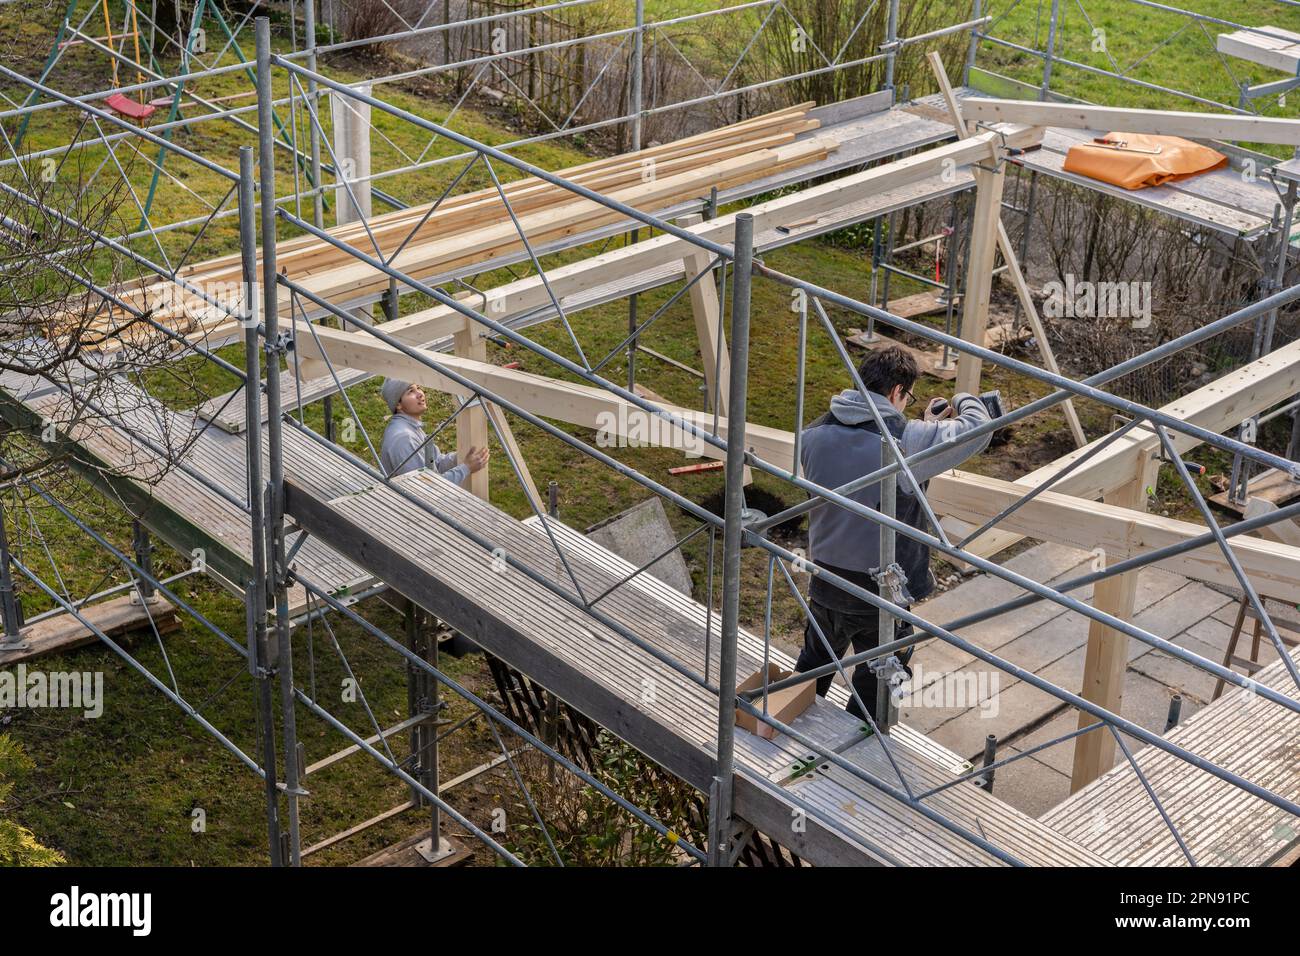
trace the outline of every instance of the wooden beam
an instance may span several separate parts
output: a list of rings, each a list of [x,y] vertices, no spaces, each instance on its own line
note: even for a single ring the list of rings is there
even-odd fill
[[[1059,374],[1059,368],[1042,322],[999,212],[997,226],[997,243],[1023,310],[1030,324],[1045,365],[1049,371]],[[960,104],[952,87],[938,51],[929,51],[927,58],[949,110],[954,127],[959,139],[969,138],[970,133],[965,122]],[[1072,399],[1061,405],[1076,446],[1081,447],[1088,443]],[[1033,224],[1027,220],[1026,230]]]
[[[690,287],[689,296],[696,329],[703,372],[710,403],[715,402],[722,415],[726,416],[728,395],[726,385],[730,378],[729,352],[720,323],[720,304],[716,286],[711,274],[706,276],[713,258],[708,251],[693,246],[683,260],[686,282],[691,282],[698,277],[703,276]],[[697,214],[682,218],[678,223],[684,227],[695,226],[704,220]]]
[[[977,167],[973,170],[976,183],[976,200],[972,220],[972,229],[959,335],[964,341],[981,346],[985,346],[989,305],[992,286],[1000,211],[1005,178],[1001,166],[995,171]],[[977,357],[963,351],[959,356],[956,383],[956,391],[979,394],[982,361]]]
[[[819,127],[819,120],[804,120],[803,115],[813,104],[808,102],[705,133],[631,153],[622,154],[559,170],[556,174],[567,181],[602,189],[610,172],[629,169],[640,170],[645,159],[652,158],[659,164],[686,156],[709,156],[716,150],[782,132],[793,134]],[[432,203],[389,212],[369,219],[370,231],[380,238],[391,227],[408,227],[424,218]],[[540,193],[573,194],[532,176],[502,184],[501,189],[513,204],[526,202],[529,197]],[[206,275],[223,267],[233,267],[237,276],[241,257],[237,253],[181,267],[178,274],[184,277]],[[475,191],[446,197],[440,204],[439,211],[471,206],[487,198],[499,200],[498,188],[494,185]],[[277,263],[297,252],[319,250],[319,240],[309,234],[284,240],[277,244]],[[367,230],[358,228],[329,230],[339,239],[368,241]],[[400,239],[405,233],[393,233]],[[436,221],[437,212],[429,220]]]
[[[1300,391],[1300,339],[1284,346],[1160,408],[1162,412],[1214,432],[1223,432]],[[1153,431],[1139,426],[1052,486],[1054,491],[1094,501],[1126,483],[1136,471],[1139,461],[1154,452],[1161,443]],[[1016,480],[1016,485],[1029,490],[1066,468],[1105,438],[1100,438],[1089,445],[1068,454]],[[995,530],[975,541],[971,549],[987,557],[1021,540],[1019,535]],[[1179,454],[1184,454],[1201,443],[1183,433],[1170,431],[1170,439]]]
[[[1097,621],[1090,621],[1083,679],[1080,691],[1082,697],[1114,713],[1121,713],[1128,660],[1129,637]],[[1070,789],[1073,794],[1096,779],[1113,765],[1116,746],[1115,738],[1109,727],[1102,727],[1076,738]],[[1133,617],[1139,572],[1135,570],[1100,581],[1095,585],[1092,607],[1127,622]],[[1106,495],[1105,503],[1134,511],[1145,511],[1150,491],[1158,476],[1159,462],[1152,458],[1143,462],[1130,482]],[[1078,714],[1078,726],[1081,730],[1095,722],[1094,716],[1081,710]]]
[[[371,189],[371,108],[369,104],[332,91],[328,96],[333,127],[334,153],[342,174],[334,191],[337,225],[368,221],[372,216]],[[355,88],[364,95],[370,95],[372,84],[364,81]]]
[[[417,279],[430,277],[523,249],[521,233],[537,246],[627,220],[622,214],[598,202],[559,189],[563,199],[513,218],[502,214],[499,200],[483,200],[489,213],[459,210],[453,222],[435,216],[432,228],[421,228],[419,237],[389,254],[388,264]],[[823,158],[840,145],[833,139],[816,137],[769,148],[749,149],[743,153],[667,175],[633,170],[630,181],[618,188],[604,189],[604,196],[646,211],[655,211],[697,198],[712,187],[726,188]],[[293,279],[323,298],[341,304],[362,302],[387,288],[389,279],[382,271],[317,238],[305,258],[291,271]],[[199,335],[218,336],[237,324],[221,310],[166,281],[156,286],[168,295],[154,315],[156,322],[179,324],[184,332],[200,324]],[[366,253],[377,252],[369,235],[352,240]],[[291,299],[286,289],[278,295],[281,311],[287,313]],[[400,231],[391,241],[394,246],[402,237]],[[309,315],[319,310],[305,305]],[[206,274],[202,280],[209,282],[215,277]]]
[[[1300,548],[1300,527],[1294,520],[1286,519],[1260,528],[1258,533],[1265,538]],[[1278,505],[1266,499],[1253,497],[1249,497],[1243,515],[1244,519],[1250,519],[1279,510]]]
[[[488,447],[489,429],[486,412],[482,403],[474,402],[460,412],[456,424],[456,439],[458,462],[467,462],[471,449]],[[456,356],[487,364],[487,342],[479,332],[478,323],[462,316],[462,328],[454,336],[453,351]],[[485,501],[489,500],[489,469],[485,467],[469,476],[466,487],[471,493]],[[469,395],[462,391],[455,396],[463,401]]]
[[[697,276],[704,275],[691,287],[689,294],[709,401],[716,402],[721,417],[728,415],[730,368],[729,351],[720,322],[721,310],[716,284],[711,274],[705,275],[714,257],[705,250],[692,246],[683,260],[685,282],[690,282]],[[697,214],[682,218],[679,223],[685,227],[697,225],[703,221],[703,216]],[[747,465],[743,469],[743,483],[747,486],[753,482],[753,469]]]
[[[1110,504],[1097,504],[1059,491],[1047,491],[1004,520],[1013,532],[1088,550],[1101,546],[1112,562],[1205,534],[1204,525],[1151,515]],[[659,446],[680,447],[689,439],[680,430],[666,425],[650,432],[636,428],[640,408],[605,390],[429,351],[427,357],[542,417],[595,429],[607,424],[611,435]],[[367,334],[319,328],[316,335],[336,368],[359,368],[450,392],[461,388],[450,379]],[[928,494],[936,512],[979,524],[1021,498],[1027,489],[1018,483],[953,470],[931,479]],[[1233,540],[1233,548],[1246,571],[1264,592],[1283,593],[1300,589],[1300,548],[1241,535]],[[1231,584],[1236,580],[1216,546],[1211,545],[1161,563],[1161,567],[1205,582]],[[747,440],[759,456],[779,467],[790,468],[793,460],[793,433],[749,422]],[[663,409],[711,427],[712,416],[669,404]],[[301,356],[318,360],[321,352],[310,336],[294,343]],[[726,436],[727,418],[719,418],[720,435]],[[711,446],[705,446],[705,457],[721,457]]]
[[[820,121],[805,118],[803,105],[637,152],[622,154],[558,171],[567,180],[604,193],[643,182],[648,167],[660,178],[695,169],[750,152],[794,143],[797,135],[818,129]],[[508,214],[501,197],[503,193],[517,215],[573,200],[576,196],[562,187],[531,177],[504,184],[499,192],[495,186],[443,198],[434,210],[429,203],[372,217],[366,211],[366,225],[351,223],[330,229],[333,237],[368,249],[373,243],[390,253],[401,243],[507,220]],[[313,235],[304,235],[282,241],[277,248],[277,265],[292,277],[348,261],[348,253],[330,247]],[[240,265],[238,254],[185,265],[178,275],[210,284],[225,280],[238,282]],[[142,279],[132,284],[138,293],[147,288],[173,290],[170,283]],[[338,155],[348,159],[355,151],[351,147],[338,150]],[[349,110],[335,124],[336,128],[351,115]],[[357,183],[356,190],[370,189],[367,183]]]
[[[1300,120],[1228,114],[1149,110],[1062,103],[968,97],[963,100],[964,113],[968,119],[985,122],[1025,123],[1036,126],[1177,136],[1181,137],[1300,146]]]
[[[425,351],[428,358],[539,416],[606,432],[608,436],[647,445],[680,448],[710,457],[722,457],[722,452],[605,389],[556,379],[447,354]],[[314,337],[300,337],[294,342],[302,358],[320,362],[323,348],[335,368],[355,368],[394,377],[453,394],[464,391],[459,383],[363,332],[353,334],[321,326]],[[759,456],[772,461],[791,461],[792,433],[756,424],[747,425],[747,443]],[[713,415],[674,405],[660,405],[666,412],[686,418],[706,430],[712,430]],[[728,419],[719,417],[718,434],[725,438]]]
[[[999,220],[997,227],[998,245],[1007,266],[1007,272],[1017,293],[1021,306],[1029,322],[1045,366],[1051,373],[1060,374],[1060,370],[1033,298],[1003,223]],[[1069,429],[1077,447],[1082,448],[1087,444],[1087,438],[1072,399],[1068,399],[1061,405]]]
[[[1101,547],[1110,564],[1188,540],[1206,533],[1205,525],[1135,511],[1105,503],[1094,502],[1048,490],[1029,502],[1001,522],[1010,531],[1088,551]],[[977,527],[1023,497],[1025,489],[1013,482],[954,470],[937,476],[931,481],[927,495],[936,512]],[[1244,534],[1229,540],[1245,571],[1262,593],[1288,593],[1300,590],[1300,548]],[[1195,580],[1236,588],[1238,583],[1217,545],[1213,543],[1159,563],[1155,566]]]
[[[529,468],[515,437],[512,429],[503,411],[493,403],[484,401],[482,406],[498,434],[503,449],[513,460],[517,466],[525,494],[530,498],[538,513],[545,513],[547,505],[540,495]]]
[[[818,218],[845,204],[862,201],[874,195],[933,177],[948,161],[959,166],[990,156],[995,133],[986,133],[902,160],[747,208],[755,217],[755,231],[768,230],[807,218]],[[675,236],[663,235],[548,271],[545,283],[535,275],[486,290],[484,299],[473,302],[474,308],[499,322],[550,304],[548,285],[561,302],[593,287],[675,261],[681,261],[699,247]],[[438,305],[382,324],[380,328],[407,344],[418,346],[454,335],[462,326],[462,314],[450,305]],[[734,232],[734,214],[689,227],[689,231],[703,239],[728,244]],[[1004,132],[1010,146],[1023,146],[1039,141],[1041,130],[1015,127]],[[220,340],[223,329],[218,328],[194,335],[195,340]],[[305,379],[327,374],[323,366],[313,364],[311,376],[303,369]],[[232,322],[226,330],[238,330]]]
[[[1216,38],[1216,50],[1220,53],[1282,71],[1290,77],[1300,76],[1300,34],[1272,26],[1263,26],[1256,30],[1244,29],[1218,34]]]
[[[159,634],[167,634],[179,629],[181,624],[174,606],[159,595],[156,603],[146,606],[134,601],[134,593],[82,607],[79,612],[88,622],[109,637],[119,639],[136,631],[149,629],[151,619]],[[97,633],[70,613],[60,613],[25,626],[21,629],[22,650],[0,651],[0,668],[54,654],[63,654],[78,648],[98,643],[100,639]]]

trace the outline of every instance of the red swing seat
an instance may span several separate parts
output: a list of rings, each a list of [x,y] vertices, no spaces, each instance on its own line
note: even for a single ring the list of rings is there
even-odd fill
[[[120,93],[114,93],[105,99],[106,105],[120,115],[139,121],[147,120],[158,108],[152,104],[141,104]]]

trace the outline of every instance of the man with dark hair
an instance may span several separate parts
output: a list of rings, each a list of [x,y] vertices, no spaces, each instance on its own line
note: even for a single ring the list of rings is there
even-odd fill
[[[988,410],[978,397],[959,392],[949,404],[934,398],[921,419],[907,419],[903,411],[916,400],[911,390],[919,374],[915,358],[901,347],[893,346],[869,353],[858,372],[868,394],[849,388],[832,397],[829,411],[802,431],[801,460],[803,476],[820,486],[833,489],[881,468],[883,443],[877,422],[883,422],[905,457],[942,443],[955,442],[952,447],[910,467],[922,490],[930,477],[953,468],[988,447],[989,434],[961,442],[962,435],[991,420]],[[795,669],[801,673],[831,662],[826,641],[839,659],[851,643],[856,653],[876,647],[878,642],[878,608],[813,573],[808,600],[812,616],[805,629],[805,643]],[[878,593],[880,525],[828,502],[809,515],[809,551],[813,564],[874,593]],[[924,599],[933,588],[928,547],[900,533],[896,535],[895,559],[906,577],[907,604]],[[896,518],[932,535],[916,494],[903,471],[897,473]],[[884,716],[876,713],[877,679],[868,662],[855,667],[851,685],[876,720]],[[880,509],[880,486],[877,482],[848,496],[871,509]],[[817,692],[824,697],[832,682],[831,674],[817,679]],[[896,638],[910,634],[910,624],[897,627]],[[864,716],[853,699],[847,709],[857,717]],[[903,657],[904,666],[910,658],[910,647]]]

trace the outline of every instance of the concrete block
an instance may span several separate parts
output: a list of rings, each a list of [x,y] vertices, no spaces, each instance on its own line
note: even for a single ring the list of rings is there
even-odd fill
[[[589,538],[640,568],[674,546],[676,539],[659,498],[655,497],[646,500],[635,506],[588,529],[586,533]],[[645,572],[689,597],[692,592],[690,575],[680,550],[673,550],[659,560]]]

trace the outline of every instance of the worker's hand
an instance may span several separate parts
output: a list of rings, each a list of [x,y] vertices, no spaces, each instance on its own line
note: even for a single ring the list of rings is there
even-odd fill
[[[471,474],[476,473],[483,469],[487,464],[489,457],[489,450],[485,447],[483,448],[472,448],[467,452],[465,462],[468,466]]]
[[[952,403],[941,397],[935,396],[928,404],[923,415],[924,420],[928,422],[938,421],[954,417],[956,411]]]

